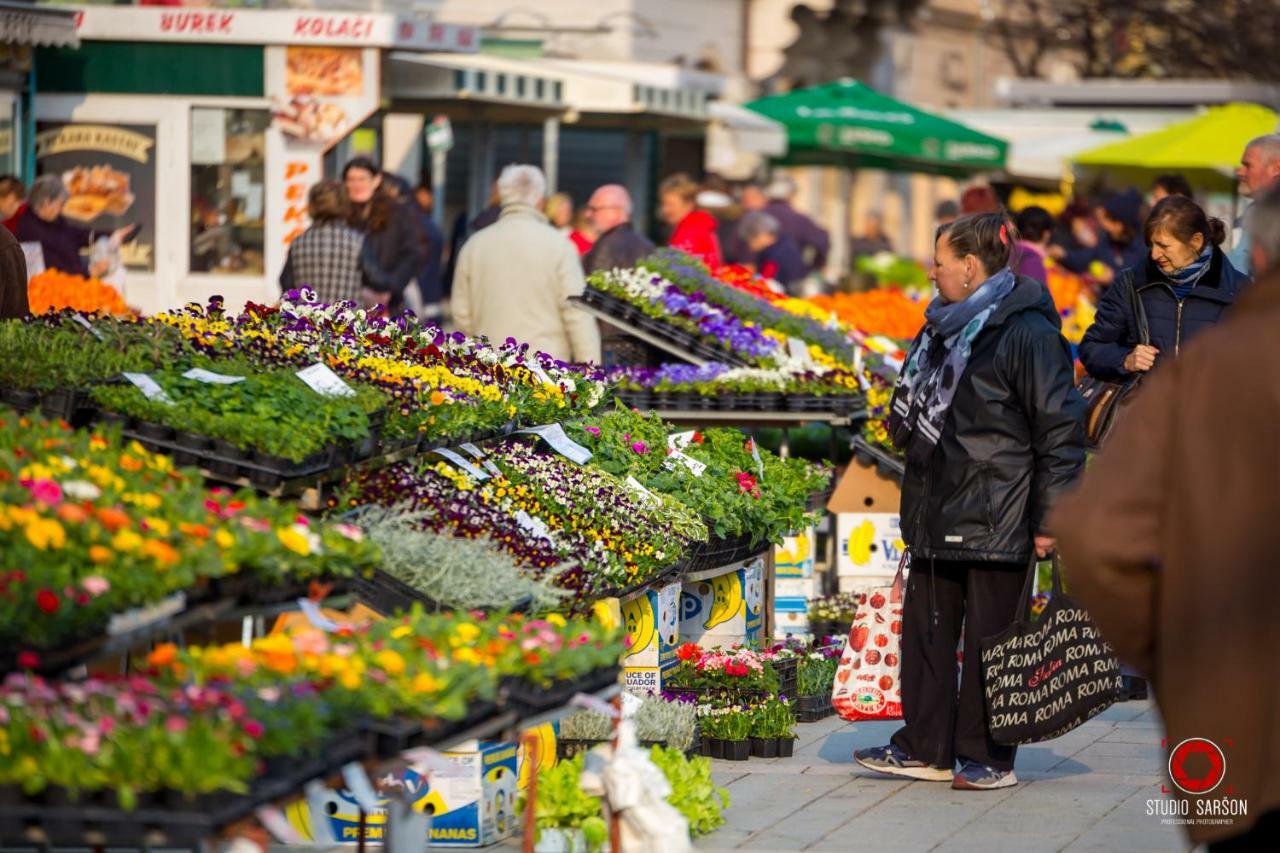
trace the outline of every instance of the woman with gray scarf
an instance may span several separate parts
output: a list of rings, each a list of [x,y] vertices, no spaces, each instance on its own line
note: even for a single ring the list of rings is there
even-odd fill
[[[926,325],[911,347],[891,403],[890,433],[907,455],[900,523],[911,558],[901,625],[901,688],[904,723],[889,745],[858,751],[854,759],[871,770],[900,777],[949,782],[957,789],[984,790],[1014,786],[1014,749],[990,738],[980,666],[980,642],[1013,624],[1032,555],[1045,557],[1055,544],[1043,521],[1051,504],[1081,473],[1085,459],[1084,402],[1075,389],[1070,349],[1060,334],[1061,321],[1045,285],[1009,270],[1010,250],[1017,240],[1013,227],[1002,214],[978,214],[943,225],[937,231],[933,280],[938,293],[926,312]],[[957,689],[956,651],[963,625],[965,662]]]

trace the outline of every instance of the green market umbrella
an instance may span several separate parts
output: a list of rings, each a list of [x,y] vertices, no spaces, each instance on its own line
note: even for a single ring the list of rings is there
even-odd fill
[[[1234,171],[1248,142],[1259,136],[1277,131],[1277,113],[1256,104],[1234,103],[1209,108],[1204,113],[1153,132],[1108,144],[1077,154],[1072,160],[1077,166],[1118,172],[1125,175],[1154,172],[1182,172],[1204,184],[1225,187],[1234,182]]]
[[[856,81],[846,79],[754,101],[744,106],[786,126],[788,137],[788,155],[777,162],[794,165],[828,165],[958,175],[1004,168],[1008,143],[946,118],[919,109],[879,93]]]

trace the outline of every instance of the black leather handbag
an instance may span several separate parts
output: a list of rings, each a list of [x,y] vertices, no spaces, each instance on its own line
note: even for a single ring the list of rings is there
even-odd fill
[[[1137,373],[1125,379],[1117,382],[1085,377],[1077,388],[1088,404],[1085,423],[1088,440],[1094,449],[1100,448],[1113,428],[1123,407],[1131,402],[1144,374]],[[1126,287],[1130,310],[1136,324],[1140,345],[1150,345],[1149,324],[1143,304],[1130,275],[1115,282],[1112,287]]]

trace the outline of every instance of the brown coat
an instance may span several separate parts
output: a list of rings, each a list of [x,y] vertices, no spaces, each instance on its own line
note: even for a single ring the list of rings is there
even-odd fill
[[[1245,832],[1263,815],[1280,807],[1280,541],[1280,273],[1246,289],[1233,311],[1184,350],[1179,359],[1156,369],[1075,492],[1062,500],[1049,525],[1060,541],[1068,585],[1088,609],[1121,658],[1150,678],[1172,747],[1191,737],[1212,739],[1227,755],[1224,784],[1207,796],[1216,799],[1226,794],[1247,799],[1248,815],[1229,825],[1192,825],[1187,828],[1196,842],[1218,840]]]
[[[27,281],[27,272],[24,252],[15,237],[5,228],[0,228],[0,319],[14,319],[26,317],[29,313]]]

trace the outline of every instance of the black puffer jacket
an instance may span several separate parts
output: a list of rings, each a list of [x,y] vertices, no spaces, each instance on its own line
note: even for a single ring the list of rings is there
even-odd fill
[[[941,436],[927,463],[908,463],[903,484],[900,521],[905,540],[915,558],[1025,563],[1030,557],[1034,535],[1044,532],[1043,521],[1052,502],[1079,476],[1085,461],[1084,401],[1075,389],[1070,349],[1060,333],[1060,319],[1047,288],[1033,279],[1018,275],[1015,287],[974,341],[970,359],[947,414]]]
[[[1150,258],[1120,274],[1101,299],[1094,322],[1087,331],[1080,345],[1080,358],[1091,376],[1106,381],[1119,381],[1130,375],[1123,365],[1126,357],[1140,342],[1126,287],[1136,287],[1147,315],[1151,345],[1158,348],[1157,365],[1176,356],[1189,340],[1218,322],[1250,280],[1246,275],[1235,269],[1223,252],[1215,246],[1209,268],[1200,282],[1180,304],[1166,277]]]

